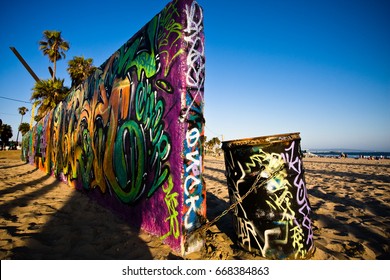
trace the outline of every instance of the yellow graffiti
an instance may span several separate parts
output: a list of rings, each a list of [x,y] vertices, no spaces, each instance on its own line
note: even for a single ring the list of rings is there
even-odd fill
[[[304,233],[302,229],[299,225],[294,226],[294,221],[296,221],[296,214],[291,207],[295,197],[291,191],[293,187],[286,178],[287,178],[287,174],[285,168],[267,183],[266,187],[268,197],[265,201],[270,208],[274,211],[276,211],[283,216],[279,222],[285,224],[286,239],[283,241],[287,243],[287,238],[292,239],[292,245],[296,251],[295,258],[302,258],[306,256],[307,252],[303,243]],[[267,153],[260,149],[258,153],[249,157],[249,162],[245,163],[246,170],[245,171],[247,174],[251,174],[255,169],[261,168],[261,178],[268,178],[274,172],[286,163],[282,155],[274,153]],[[266,243],[263,249],[265,252],[268,245]],[[291,229],[289,231],[288,229],[290,225]],[[288,237],[288,232],[290,232],[290,236]],[[291,167],[290,163],[288,166]]]
[[[291,208],[291,201],[293,198],[293,194],[289,190],[291,186],[286,178],[286,173],[284,169],[277,175],[267,183],[266,188],[270,196],[270,200],[266,200],[266,202],[271,208],[275,210],[282,211],[283,216],[281,221],[289,221],[291,226],[295,216],[295,212]],[[250,161],[245,164],[246,168],[245,172],[252,173],[252,170],[259,166],[264,168],[261,173],[261,178],[268,178],[271,174],[285,164],[281,155],[276,153],[267,153],[262,150],[260,150],[258,154],[255,154],[249,157]]]
[[[285,182],[284,184],[275,190],[272,191],[272,196],[270,196],[270,200],[273,202],[267,201],[269,200],[266,201],[269,206],[275,210],[283,211],[282,212],[282,221],[286,221],[285,220],[289,221],[290,225],[292,225],[293,220],[295,216],[295,212],[291,209],[291,202],[290,202],[293,197],[292,193],[289,191],[289,187],[288,182]],[[283,192],[279,195],[276,193],[280,193],[281,190]]]
[[[178,216],[178,212],[176,209],[178,205],[178,201],[177,200],[178,194],[177,192],[171,193],[173,186],[172,178],[173,177],[169,176],[168,181],[168,183],[163,185],[162,188],[165,194],[166,194],[164,200],[166,204],[168,210],[168,214],[169,214],[165,221],[169,221],[169,225],[170,229],[165,235],[161,237],[161,241],[172,235],[177,239],[178,238],[180,234]]]
[[[184,50],[180,48],[171,56],[171,50],[176,50],[178,45],[177,42],[182,36],[182,31],[183,27],[180,23],[175,21],[174,15],[179,15],[176,6],[176,0],[175,3],[172,3],[165,8],[160,19],[162,27],[158,35],[159,39],[160,56],[165,56],[167,62],[167,66],[164,72],[164,77],[168,76],[172,63],[175,59],[177,57],[184,53]]]
[[[299,254],[301,258],[304,258],[306,256],[307,250],[303,249],[303,238],[304,234],[302,228],[298,225],[297,225],[291,229],[290,232],[292,232],[291,238],[292,240],[292,244],[293,246],[296,250],[295,258],[299,258]]]
[[[280,166],[284,165],[284,162],[280,154],[274,153],[269,154],[261,150],[260,150],[258,154],[255,154],[249,157],[250,161],[250,162],[245,163],[247,169],[245,170],[247,173],[251,173],[251,172],[256,166],[265,167],[269,174],[280,168]],[[263,163],[268,163],[266,164]]]

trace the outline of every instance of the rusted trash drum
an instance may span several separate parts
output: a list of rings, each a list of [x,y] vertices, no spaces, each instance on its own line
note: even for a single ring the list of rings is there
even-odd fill
[[[233,221],[239,245],[246,250],[270,259],[308,259],[314,250],[312,223],[310,217],[311,209],[307,194],[300,143],[301,139],[299,133],[283,134],[223,142],[222,147],[225,159],[227,183],[231,205],[241,200],[244,195],[251,189],[250,194],[233,209]]]

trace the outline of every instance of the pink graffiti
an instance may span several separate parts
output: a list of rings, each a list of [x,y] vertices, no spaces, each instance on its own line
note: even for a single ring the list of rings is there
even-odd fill
[[[295,150],[295,142],[292,142],[290,147],[284,150],[287,153],[283,153],[282,156],[284,160],[288,165],[288,169],[293,171],[296,174],[294,180],[294,185],[297,189],[297,202],[300,207],[298,212],[301,213],[303,217],[303,221],[302,225],[307,229],[308,235],[306,240],[306,244],[313,244],[313,233],[309,216],[311,209],[307,197],[307,192],[304,180],[302,175],[301,177],[302,169],[302,163],[298,153],[294,154]]]

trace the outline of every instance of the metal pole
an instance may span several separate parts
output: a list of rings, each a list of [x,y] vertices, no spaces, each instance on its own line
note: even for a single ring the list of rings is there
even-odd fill
[[[19,60],[27,70],[30,74],[37,82],[41,80],[38,77],[33,71],[23,58],[14,47],[10,47],[10,48],[17,57]]]
[[[30,74],[35,80],[36,82],[40,81],[40,80],[33,70],[31,68],[19,53],[14,47],[9,47],[23,65]],[[32,111],[30,123],[30,130],[32,127],[33,120],[34,118],[34,114],[35,104],[34,102],[32,109]]]

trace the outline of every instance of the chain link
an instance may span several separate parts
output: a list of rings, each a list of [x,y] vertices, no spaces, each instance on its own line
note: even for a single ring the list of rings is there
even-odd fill
[[[198,234],[196,233],[204,234],[209,228],[232,210],[239,204],[250,194],[255,190],[260,188],[264,186],[281,171],[285,168],[285,164],[283,164],[278,168],[267,178],[261,183],[257,185],[261,178],[261,172],[257,175],[255,180],[248,192],[246,193],[242,196],[234,203],[230,205],[230,207],[225,210],[218,216],[213,219],[213,220],[206,223],[189,234],[191,235]]]

